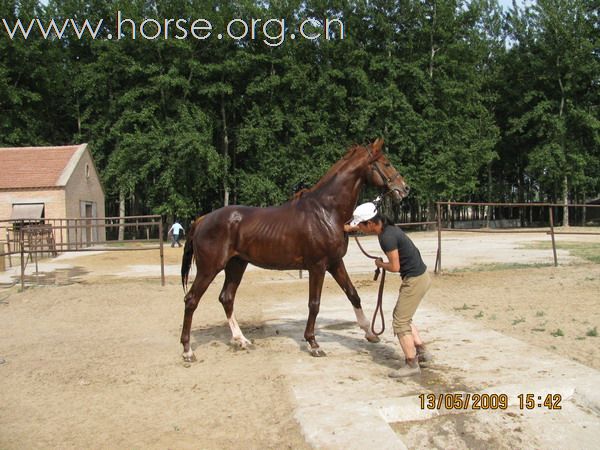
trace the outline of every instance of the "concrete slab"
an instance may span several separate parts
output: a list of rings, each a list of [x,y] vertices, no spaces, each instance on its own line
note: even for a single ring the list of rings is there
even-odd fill
[[[350,306],[328,297],[336,294],[326,294],[321,304],[317,335],[321,346],[329,355],[324,358],[302,358],[282,369],[290,381],[297,404],[296,417],[308,442],[316,448],[339,449],[386,448],[559,448],[570,449],[595,448],[600,437],[600,372],[526,343],[425,305],[417,312],[417,320],[436,360],[419,376],[399,381],[388,378],[387,373],[401,364],[398,358],[400,350],[389,330],[378,345],[364,341],[362,331],[349,319],[353,316]],[[464,409],[424,408],[419,394],[434,394],[436,399],[449,394],[467,394],[490,398],[493,394],[506,396],[508,403],[505,409],[474,409],[472,402]],[[299,299],[281,304],[274,311],[264,311],[279,318],[268,323],[293,335],[302,335],[306,317],[305,303]],[[534,394],[535,407],[528,411],[519,400],[519,395]],[[560,409],[549,409],[542,405],[546,395],[552,395]]]

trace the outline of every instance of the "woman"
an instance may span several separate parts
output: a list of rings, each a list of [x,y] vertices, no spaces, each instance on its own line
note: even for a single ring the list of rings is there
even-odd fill
[[[415,325],[411,321],[420,303],[430,286],[431,280],[419,251],[412,241],[400,228],[393,225],[386,224],[384,219],[380,216],[374,203],[369,202],[358,206],[353,213],[353,219],[343,227],[346,232],[359,231],[366,234],[376,234],[382,249],[386,254],[388,261],[384,262],[380,257],[375,262],[376,266],[391,272],[399,272],[402,280],[397,301],[393,314],[393,324],[394,334],[398,336],[399,342],[405,357],[406,365],[401,368],[390,373],[389,376],[395,378],[414,375],[420,373],[419,361],[424,362],[431,359],[430,355],[426,352],[424,344]]]

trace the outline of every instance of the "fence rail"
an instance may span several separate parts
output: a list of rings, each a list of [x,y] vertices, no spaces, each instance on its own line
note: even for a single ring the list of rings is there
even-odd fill
[[[440,273],[442,270],[442,232],[454,232],[497,233],[544,233],[551,236],[551,240],[554,264],[556,266],[558,265],[555,235],[600,235],[600,233],[591,232],[565,231],[555,231],[554,218],[554,209],[567,207],[570,208],[600,208],[600,205],[577,204],[537,203],[503,203],[481,202],[436,202],[437,218],[438,247],[435,266],[435,273]],[[548,226],[542,227],[535,227],[542,229],[533,230],[522,228],[515,228],[501,230],[484,227],[467,229],[463,228],[454,228],[442,226],[443,222],[443,205],[450,209],[454,206],[463,206],[472,208],[489,207],[524,208],[548,208]],[[447,214],[446,223],[450,219]],[[489,216],[486,218],[489,223]]]
[[[37,272],[39,257],[49,253],[55,256],[59,253],[72,252],[107,251],[131,251],[160,250],[161,285],[165,284],[162,216],[156,215],[138,216],[71,219],[67,218],[43,219],[43,223],[37,223],[40,219],[23,219],[14,221],[0,220],[0,271],[6,256],[12,268],[12,256],[19,256],[21,268],[21,287],[24,287],[25,270],[29,261],[35,263]],[[436,202],[436,221],[401,223],[395,225],[404,228],[423,226],[433,227],[437,231],[438,243],[435,266],[435,273],[442,273],[442,251],[443,233],[457,232],[478,233],[545,233],[551,237],[554,266],[558,265],[556,249],[556,235],[587,235],[598,236],[600,233],[559,230],[555,230],[554,208],[565,208],[564,204],[548,203],[502,203],[480,202]],[[500,229],[481,226],[477,228],[460,228],[452,227],[452,211],[454,207],[468,207],[471,212],[476,211],[474,223],[490,223],[489,216],[482,219],[480,208],[485,207],[516,208],[528,208],[530,212],[535,208],[548,208],[547,225],[529,229],[522,227],[506,229]],[[568,204],[568,208],[600,208],[600,205]],[[110,239],[106,231],[118,229],[117,239]],[[126,246],[139,243],[153,244],[142,248]],[[468,220],[470,216],[468,211],[461,213],[462,218]],[[117,248],[110,246],[115,243],[127,245]],[[538,213],[537,218],[542,217],[543,213]],[[122,235],[130,239],[119,239]],[[299,271],[300,279],[303,271]]]
[[[25,273],[27,265],[30,261],[35,264],[35,272],[38,273],[38,262],[45,254],[56,256],[60,253],[73,252],[106,251],[116,251],[121,252],[159,250],[160,258],[161,285],[165,286],[163,235],[162,217],[158,215],[113,217],[103,218],[79,218],[33,219],[7,220],[0,221],[0,239],[4,236],[6,240],[0,240],[0,267],[5,263],[5,258],[8,258],[9,266],[12,267],[12,257],[17,255],[20,260],[20,283],[23,290],[25,283]],[[131,239],[106,239],[106,228],[119,228],[118,236],[130,235]],[[142,248],[129,246],[138,243],[151,244]],[[125,246],[113,247],[112,244],[120,244]],[[145,239],[139,239],[140,234],[145,235]],[[132,228],[134,232],[125,231]]]

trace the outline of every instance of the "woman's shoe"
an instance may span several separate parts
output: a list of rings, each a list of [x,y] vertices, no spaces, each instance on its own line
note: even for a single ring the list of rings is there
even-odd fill
[[[411,360],[406,359],[406,365],[396,370],[390,372],[388,375],[391,378],[399,378],[416,375],[420,374],[420,368],[419,363],[416,357]]]

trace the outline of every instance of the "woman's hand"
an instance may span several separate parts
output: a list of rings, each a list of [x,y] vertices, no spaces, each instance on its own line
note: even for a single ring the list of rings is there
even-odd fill
[[[383,268],[384,263],[382,258],[378,258],[376,259],[375,260],[375,264],[377,268]]]

